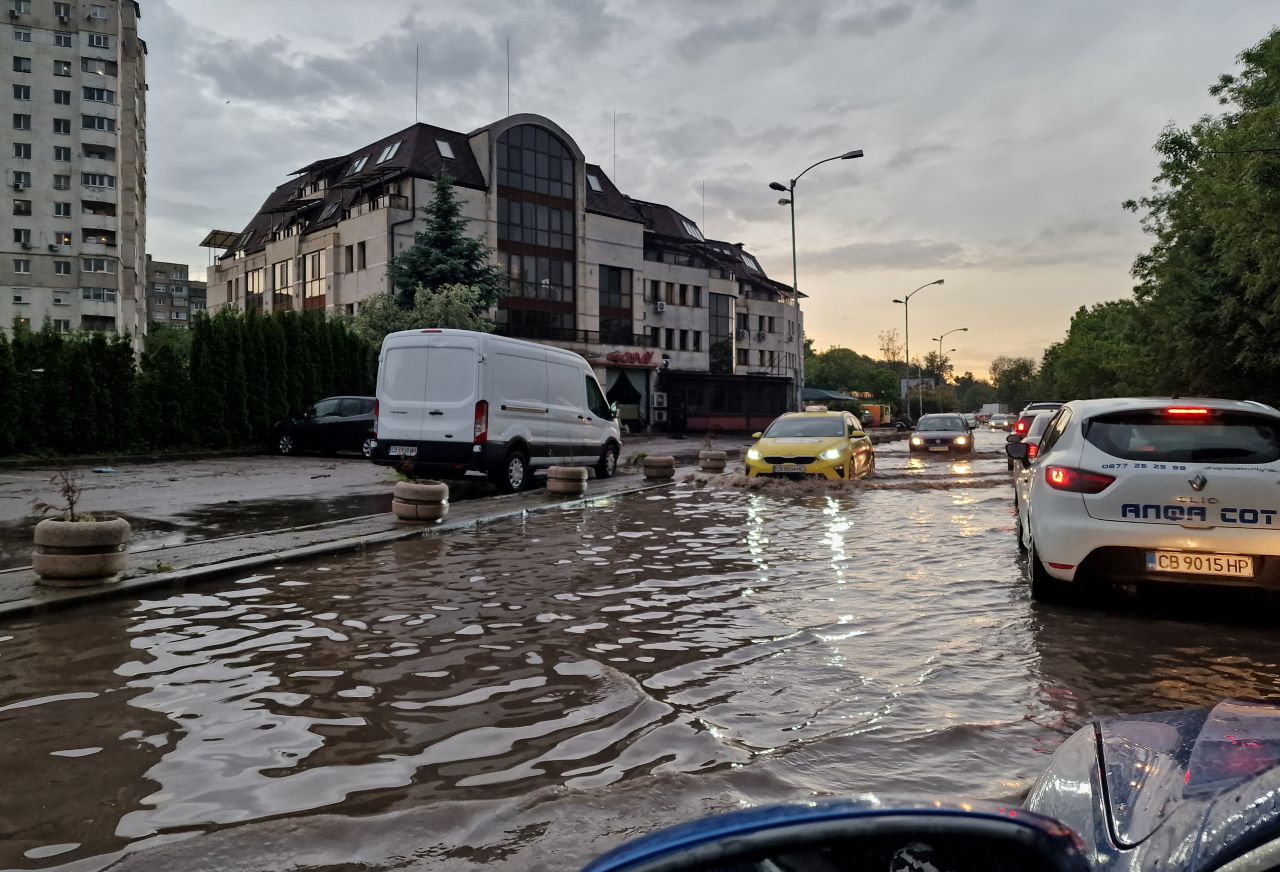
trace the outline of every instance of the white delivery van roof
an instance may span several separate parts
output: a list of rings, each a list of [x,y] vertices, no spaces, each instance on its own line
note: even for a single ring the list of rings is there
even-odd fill
[[[530,350],[535,349],[559,356],[571,358],[577,363],[589,366],[589,361],[580,354],[567,349],[535,342],[476,331],[448,328],[422,328],[390,333],[384,338],[383,347],[399,344],[407,340],[418,339],[424,335],[467,337],[479,339],[482,348],[485,344],[512,345],[521,346]]]

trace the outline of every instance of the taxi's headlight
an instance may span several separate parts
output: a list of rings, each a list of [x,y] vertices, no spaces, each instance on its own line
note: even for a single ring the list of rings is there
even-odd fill
[[[955,438],[954,443],[958,445],[966,445],[968,442],[968,438],[964,436],[960,436]]]
[[[757,448],[751,447],[747,452],[747,459],[752,460],[759,460],[763,457]]]
[[[924,444],[924,440],[920,437],[912,437],[910,441],[912,445],[919,446]]]
[[[839,459],[841,452],[839,448],[829,448],[820,454],[821,459],[831,461]]]

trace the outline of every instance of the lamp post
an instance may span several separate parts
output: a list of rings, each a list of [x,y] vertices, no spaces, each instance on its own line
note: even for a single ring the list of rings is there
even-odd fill
[[[904,408],[909,419],[910,413],[910,367],[909,344],[909,302],[912,296],[927,287],[935,285],[944,285],[944,279],[938,279],[920,286],[900,299],[894,299],[893,303],[904,305],[904,343],[906,382],[906,389],[904,399]]]
[[[768,185],[773,190],[785,193],[789,196],[778,199],[779,205],[789,206],[793,271],[793,292],[795,296],[795,306],[799,309],[799,302],[795,210],[795,188],[800,178],[809,171],[820,165],[830,161],[855,159],[863,157],[864,153],[862,149],[856,149],[815,162],[791,179],[787,185],[775,181]],[[796,399],[797,409],[802,406],[801,400],[803,387],[804,371],[803,329],[798,329],[797,336],[799,342],[798,357],[799,364],[798,368],[799,374],[796,389]],[[796,326],[800,326],[799,317]]]
[[[945,375],[943,371],[944,355],[942,347],[943,339],[950,334],[958,332],[968,332],[968,328],[956,328],[943,333],[938,337],[931,340],[939,342],[938,364],[940,369],[939,372],[940,377],[945,379]],[[954,352],[957,349],[953,348],[946,353]]]

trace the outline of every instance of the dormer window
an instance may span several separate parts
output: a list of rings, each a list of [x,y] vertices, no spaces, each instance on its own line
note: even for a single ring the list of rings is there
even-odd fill
[[[603,192],[603,188],[599,179],[595,174],[587,174],[586,178],[590,188],[596,192]]]
[[[455,159],[455,156],[451,146],[446,140],[436,139],[435,143],[441,156],[447,159]]]
[[[353,162],[347,174],[349,175],[353,175],[361,171],[367,163],[368,156],[362,156]]]
[[[392,144],[384,148],[377,160],[376,163],[379,164],[383,163],[393,158],[397,152],[401,144],[401,141],[397,141]]]
[[[705,241],[703,235],[695,224],[686,219],[682,221],[686,233],[692,237],[700,241]]]
[[[325,206],[318,219],[318,222],[324,222],[333,216],[337,210],[339,205],[338,201],[332,201]]]

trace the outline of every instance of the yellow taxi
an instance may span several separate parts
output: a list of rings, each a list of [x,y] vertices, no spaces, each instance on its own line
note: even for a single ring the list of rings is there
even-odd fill
[[[825,406],[808,406],[804,412],[786,413],[775,419],[765,431],[752,434],[757,441],[746,453],[746,476],[817,476],[831,480],[851,480],[871,474],[876,467],[872,442],[853,413],[828,411]]]

